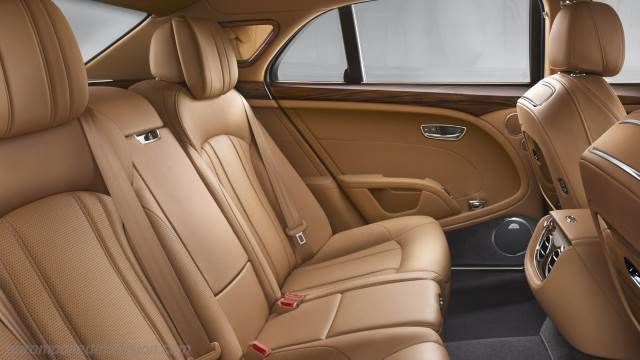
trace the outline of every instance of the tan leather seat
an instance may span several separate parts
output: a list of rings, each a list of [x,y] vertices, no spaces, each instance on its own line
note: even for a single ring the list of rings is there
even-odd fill
[[[597,140],[583,155],[580,164],[580,168],[587,198],[601,235],[610,272],[625,308],[636,327],[640,330],[640,222],[638,218],[640,211],[640,140],[640,120],[624,120],[614,126]]]
[[[339,233],[333,234],[326,216],[313,195],[271,139],[269,141],[280,170],[281,179],[307,224],[305,233],[311,256],[304,258],[296,255],[283,230],[284,221],[253,139],[248,120],[252,111],[240,94],[233,89],[237,80],[237,64],[232,48],[218,25],[203,20],[175,17],[171,22],[159,28],[152,39],[150,60],[152,70],[157,79],[137,84],[130,88],[149,99],[186,150],[215,198],[221,203],[226,196],[240,209],[238,214],[225,214],[234,222],[245,222],[244,235],[256,240],[266,257],[266,264],[275,275],[278,283],[285,291],[306,291],[347,286],[351,283],[388,281],[394,277],[399,278],[419,276],[436,280],[446,295],[449,284],[450,260],[447,243],[441,228],[435,220],[427,217],[398,218]],[[216,189],[216,181],[221,183],[225,194]]]
[[[78,120],[79,116],[107,124],[107,117],[123,127],[114,130],[135,133],[163,125],[145,99],[126,91],[92,91],[91,106],[87,109],[88,96],[86,75],[78,47],[63,16],[49,0],[7,0],[0,2],[0,47],[2,72],[0,79],[0,173],[9,175],[0,178],[0,286],[38,346],[54,352],[54,358],[98,359],[185,359],[182,340],[138,262],[113,200],[105,194],[105,186]],[[430,280],[389,284],[394,288],[377,287],[342,293],[306,302],[298,310],[279,316],[270,313],[266,298],[242,249],[231,241],[220,240],[221,250],[199,254],[206,262],[195,262],[193,250],[212,250],[208,248],[183,247],[184,228],[178,233],[160,217],[155,221],[159,236],[211,340],[222,343],[222,359],[239,359],[244,355],[241,345],[254,335],[285,350],[272,353],[272,359],[379,358],[396,359],[447,358],[446,352],[435,330],[415,324],[416,313],[400,309],[398,317],[391,312],[375,313],[377,305],[395,301],[394,296],[404,293],[403,287],[411,287],[410,291],[436,285]],[[124,164],[149,156],[166,161],[179,146],[164,128],[162,135],[169,142],[157,141],[154,148],[129,149],[131,137],[122,140],[124,147],[113,147]],[[12,354],[1,358],[41,358],[17,351],[22,349],[15,336],[0,325],[0,354]],[[168,170],[186,170],[173,174],[175,181],[185,180],[184,174],[195,173],[183,152],[181,161],[168,161]],[[140,195],[145,195],[140,168],[126,167]],[[206,235],[225,239],[230,230],[221,223],[201,231],[215,231]],[[433,315],[423,304],[430,299],[416,298],[419,320]],[[144,199],[149,215],[164,214],[155,199]],[[199,212],[196,201],[192,207],[181,208],[183,212]],[[373,311],[376,316],[362,316],[362,311]],[[383,299],[382,303],[366,302],[370,298]]]
[[[612,125],[626,116],[626,112],[614,91],[604,78],[618,74],[624,63],[624,35],[621,23],[615,11],[607,4],[583,0],[570,3],[562,8],[553,23],[548,46],[548,56],[551,69],[560,72],[542,80],[525,94],[518,102],[517,110],[528,144],[532,164],[543,193],[554,208],[586,208],[587,203],[579,173],[578,163],[581,153]]]
[[[273,359],[295,350],[300,358],[316,353],[319,358],[332,356],[338,350],[360,359],[359,351],[371,346],[369,337],[380,337],[376,358],[382,358],[417,342],[431,343],[439,349],[442,343],[437,333],[442,329],[442,315],[438,296],[441,291],[435,282],[422,277],[400,282],[395,279],[385,284],[363,284],[319,290],[309,293],[298,309],[279,315],[277,302],[283,295],[268,267],[263,269],[260,250],[253,252],[245,251],[240,240],[203,183],[184,151],[149,103],[139,95],[122,89],[93,87],[90,91],[89,112],[106,125],[105,137],[111,140],[125,168],[130,170],[132,184],[187,292],[208,333],[221,344],[225,358],[239,358],[251,341],[258,340],[273,349]],[[134,135],[156,130],[160,134],[156,141],[143,144]],[[252,244],[245,244],[247,248],[253,249]]]
[[[176,333],[134,258],[113,202],[104,192],[104,187],[77,119],[85,109],[88,100],[87,79],[79,49],[61,12],[48,0],[5,0],[0,3],[0,170],[0,287],[37,343],[28,345],[49,346],[28,349],[53,352],[50,358],[88,359],[93,358],[116,359],[129,350],[129,358],[144,357],[136,349],[148,349],[148,359],[183,359]],[[2,330],[0,334],[0,353],[16,352],[1,358],[43,358],[21,353],[14,340]],[[100,355],[90,356],[91,349]]]

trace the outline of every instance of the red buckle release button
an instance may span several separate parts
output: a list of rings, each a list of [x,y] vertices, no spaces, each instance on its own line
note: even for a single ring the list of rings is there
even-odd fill
[[[282,308],[289,310],[291,310],[297,308],[298,304],[298,301],[286,299],[287,298],[283,298],[278,300],[278,305]]]
[[[248,348],[252,351],[256,353],[260,356],[259,359],[263,359],[268,357],[271,353],[271,349],[263,344],[257,341],[252,341],[248,346]]]

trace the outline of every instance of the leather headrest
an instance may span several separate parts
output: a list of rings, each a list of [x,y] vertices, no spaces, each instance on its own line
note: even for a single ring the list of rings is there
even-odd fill
[[[151,71],[157,79],[172,82],[185,82],[193,96],[198,99],[213,98],[226,93],[235,87],[238,76],[238,71],[236,57],[228,36],[218,24],[209,20],[183,17],[178,17],[158,28],[153,36],[151,43],[150,58]]]
[[[82,57],[74,36],[63,14],[50,0],[2,0],[0,4],[0,138],[16,136],[57,126],[75,118],[83,112],[88,102],[88,86],[86,72]]]
[[[613,76],[619,73],[624,63],[625,51],[624,31],[620,20],[614,9],[604,3],[582,0],[568,5],[561,9],[553,23],[549,41],[549,59],[551,68],[558,71],[594,74],[606,77]]]

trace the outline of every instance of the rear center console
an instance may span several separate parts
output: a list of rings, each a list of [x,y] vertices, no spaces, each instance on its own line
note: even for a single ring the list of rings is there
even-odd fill
[[[591,214],[587,209],[553,211],[539,222],[532,237],[525,256],[525,273],[531,289],[545,311],[568,342],[583,353],[603,358],[640,358],[640,340],[638,332],[625,314],[623,305],[617,296],[615,286],[610,276],[603,248]]]
[[[534,257],[535,270],[539,279],[543,281],[548,277],[565,249],[571,246],[561,230],[560,232],[553,217],[548,217],[543,223],[542,231],[537,240],[537,244],[535,248]],[[572,216],[567,218],[567,221],[576,221],[575,217]]]

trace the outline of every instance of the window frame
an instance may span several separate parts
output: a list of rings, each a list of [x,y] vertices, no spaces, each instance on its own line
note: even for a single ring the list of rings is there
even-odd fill
[[[130,34],[141,26],[147,21],[151,18],[152,14],[148,13],[139,21],[135,24],[128,30],[124,33],[115,39],[104,48],[91,57],[85,61],[85,65],[89,65],[93,61],[99,57]]]
[[[316,19],[335,9],[330,9],[319,14],[311,19],[297,30],[282,46],[277,52],[269,64],[265,73],[265,83],[298,84],[349,85],[460,85],[473,85],[477,86],[490,85],[513,85],[517,86],[532,85],[544,78],[545,50],[545,25],[547,18],[544,8],[543,0],[529,0],[530,4],[529,39],[529,61],[530,79],[529,83],[509,82],[484,82],[480,83],[464,82],[422,82],[418,83],[400,82],[376,82],[366,81],[366,74],[362,60],[356,17],[352,5],[369,1],[358,2],[342,6],[337,8],[339,16],[347,63],[344,75],[344,81],[339,82],[325,81],[306,81],[284,80],[278,79],[278,69],[285,54],[292,41],[308,26]]]

